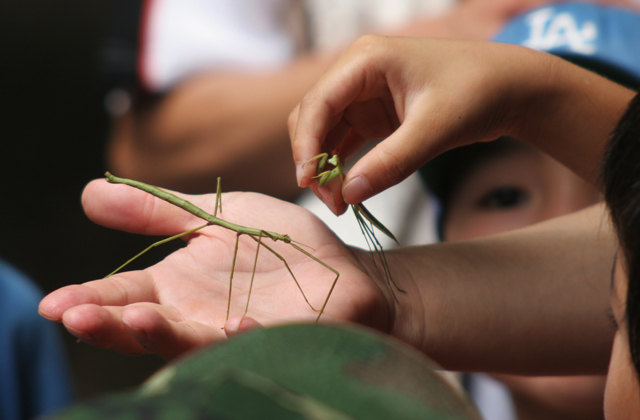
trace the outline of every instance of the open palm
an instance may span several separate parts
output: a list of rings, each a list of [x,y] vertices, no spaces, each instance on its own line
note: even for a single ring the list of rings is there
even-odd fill
[[[189,236],[187,246],[178,250],[159,263],[144,270],[120,273],[109,278],[65,287],[51,293],[41,302],[40,313],[47,318],[64,324],[71,333],[95,346],[111,348],[129,354],[154,352],[168,360],[196,347],[225,339],[225,328],[229,291],[229,281],[237,236],[235,232],[216,226],[209,226]],[[369,277],[361,263],[363,253],[347,247],[321,222],[305,209],[264,195],[249,193],[229,193],[222,196],[222,212],[217,215],[228,221],[245,226],[286,234],[316,257],[341,273],[321,320],[335,320],[363,322],[380,329],[387,329],[388,307],[382,290]],[[85,189],[82,200],[86,214],[98,224],[130,232],[154,235],[174,235],[201,225],[203,221],[181,209],[139,190],[123,185],[112,185],[103,180],[92,181]],[[314,321],[318,315],[307,303],[284,263],[262,246],[257,258],[255,279],[247,316],[247,325]],[[335,278],[335,273],[287,244],[263,238],[264,243],[285,258],[314,309],[321,308]],[[246,235],[241,235],[234,272],[229,325],[235,321],[236,329],[245,309],[249,285],[256,259],[257,243]],[[212,212],[215,205],[215,194],[197,196],[182,196],[197,206]]]

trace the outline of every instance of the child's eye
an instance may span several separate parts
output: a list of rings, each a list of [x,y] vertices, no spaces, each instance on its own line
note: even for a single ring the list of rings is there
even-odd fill
[[[522,189],[517,187],[510,187],[501,187],[488,191],[478,202],[478,207],[485,209],[507,209],[518,206],[530,200],[530,198],[528,193]]]
[[[611,324],[614,328],[615,329],[617,330],[619,327],[612,309],[610,308],[607,312],[607,317],[608,317]]]

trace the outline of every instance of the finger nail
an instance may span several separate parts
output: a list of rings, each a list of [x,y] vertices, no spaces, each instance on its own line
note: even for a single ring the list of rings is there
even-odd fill
[[[39,313],[39,315],[46,319],[50,321],[58,322],[60,321],[60,317],[56,317],[45,312],[41,310],[37,313]]]
[[[299,187],[302,187],[302,179],[304,174],[304,170],[303,169],[302,164],[296,164],[296,173],[297,183]]]
[[[373,190],[369,182],[365,177],[360,175],[350,180],[343,188],[343,196],[345,201],[350,204],[358,204],[362,202],[373,195]]]
[[[318,189],[318,193],[320,194],[322,201],[328,204],[334,203],[333,202],[333,195],[329,188],[325,187],[319,187]]]
[[[76,329],[66,326],[67,331],[70,333],[74,336],[80,341],[87,343],[90,343],[92,339],[91,335],[84,331],[80,331]]]

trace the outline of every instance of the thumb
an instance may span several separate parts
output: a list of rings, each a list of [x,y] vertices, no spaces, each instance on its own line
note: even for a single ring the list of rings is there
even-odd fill
[[[424,130],[418,130],[405,123],[398,128],[394,133],[371,150],[354,165],[346,175],[342,192],[345,202],[352,204],[357,204],[401,182],[415,172],[426,162],[439,153],[434,153],[432,145],[425,139]]]

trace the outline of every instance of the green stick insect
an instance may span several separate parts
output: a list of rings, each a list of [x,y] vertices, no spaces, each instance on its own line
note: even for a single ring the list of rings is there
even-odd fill
[[[232,284],[240,235],[245,235],[257,242],[257,246],[254,263],[245,310],[242,319],[247,315],[260,247],[264,247],[282,261],[288,271],[298,287],[307,304],[313,311],[318,312],[316,323],[318,322],[324,311],[340,275],[338,271],[297,245],[289,235],[284,235],[260,229],[245,227],[229,222],[217,217],[218,208],[222,212],[221,189],[221,178],[218,178],[217,185],[216,202],[213,216],[188,201],[161,189],[138,181],[117,177],[107,172],[105,175],[108,182],[125,184],[140,189],[187,211],[207,222],[203,225],[157,242],[151,245],[116,269],[104,278],[107,278],[121,270],[130,263],[151,249],[172,240],[188,235],[206,227],[216,225],[237,233],[231,271],[227,312],[227,321],[229,317],[232,289]],[[317,309],[309,302],[303,290],[284,257],[263,242],[263,238],[279,241],[289,245],[333,272],[336,276],[321,308]]]
[[[382,266],[388,286],[395,300],[397,301],[392,285],[400,292],[407,293],[399,288],[392,278],[383,248],[376,236],[373,227],[375,227],[399,245],[398,241],[391,231],[387,228],[368,211],[364,205],[362,203],[350,205],[358,222],[361,231],[373,256],[375,264],[375,255],[377,255]],[[329,157],[329,153],[322,153],[304,163],[312,162],[319,159],[318,165],[315,178],[318,179],[318,185],[322,187],[338,176],[342,182],[345,175],[343,166],[337,153]],[[332,165],[333,169],[323,171],[327,163]]]
[[[216,201],[213,216],[186,200],[159,188],[139,181],[117,177],[107,172],[105,175],[108,182],[128,185],[144,191],[185,210],[207,222],[203,225],[154,243],[123,264],[104,278],[107,278],[120,271],[129,264],[153,248],[168,242],[196,232],[206,227],[215,225],[236,232],[236,239],[230,277],[228,302],[226,319],[229,319],[234,273],[240,235],[246,235],[257,242],[257,246],[245,310],[242,317],[243,320],[248,311],[260,247],[263,247],[281,260],[295,282],[308,306],[317,313],[316,324],[322,315],[338,280],[340,273],[330,266],[296,244],[289,235],[284,235],[262,229],[245,227],[229,222],[217,217],[218,209],[222,211],[221,188],[221,177],[217,181]],[[289,245],[333,272],[336,276],[326,297],[320,309],[316,309],[309,301],[296,277],[293,273],[285,258],[263,242],[263,238],[279,241]],[[398,243],[394,235],[361,204],[351,206],[370,250],[374,251],[380,260],[389,287],[393,296],[397,300],[391,286],[404,293],[393,281],[382,247],[375,235],[374,226]],[[318,171],[319,185],[323,186],[337,176],[344,180],[344,171],[337,154],[329,158],[327,153],[323,153],[313,158],[309,162],[319,159]],[[327,163],[335,167],[331,170],[322,172]]]

